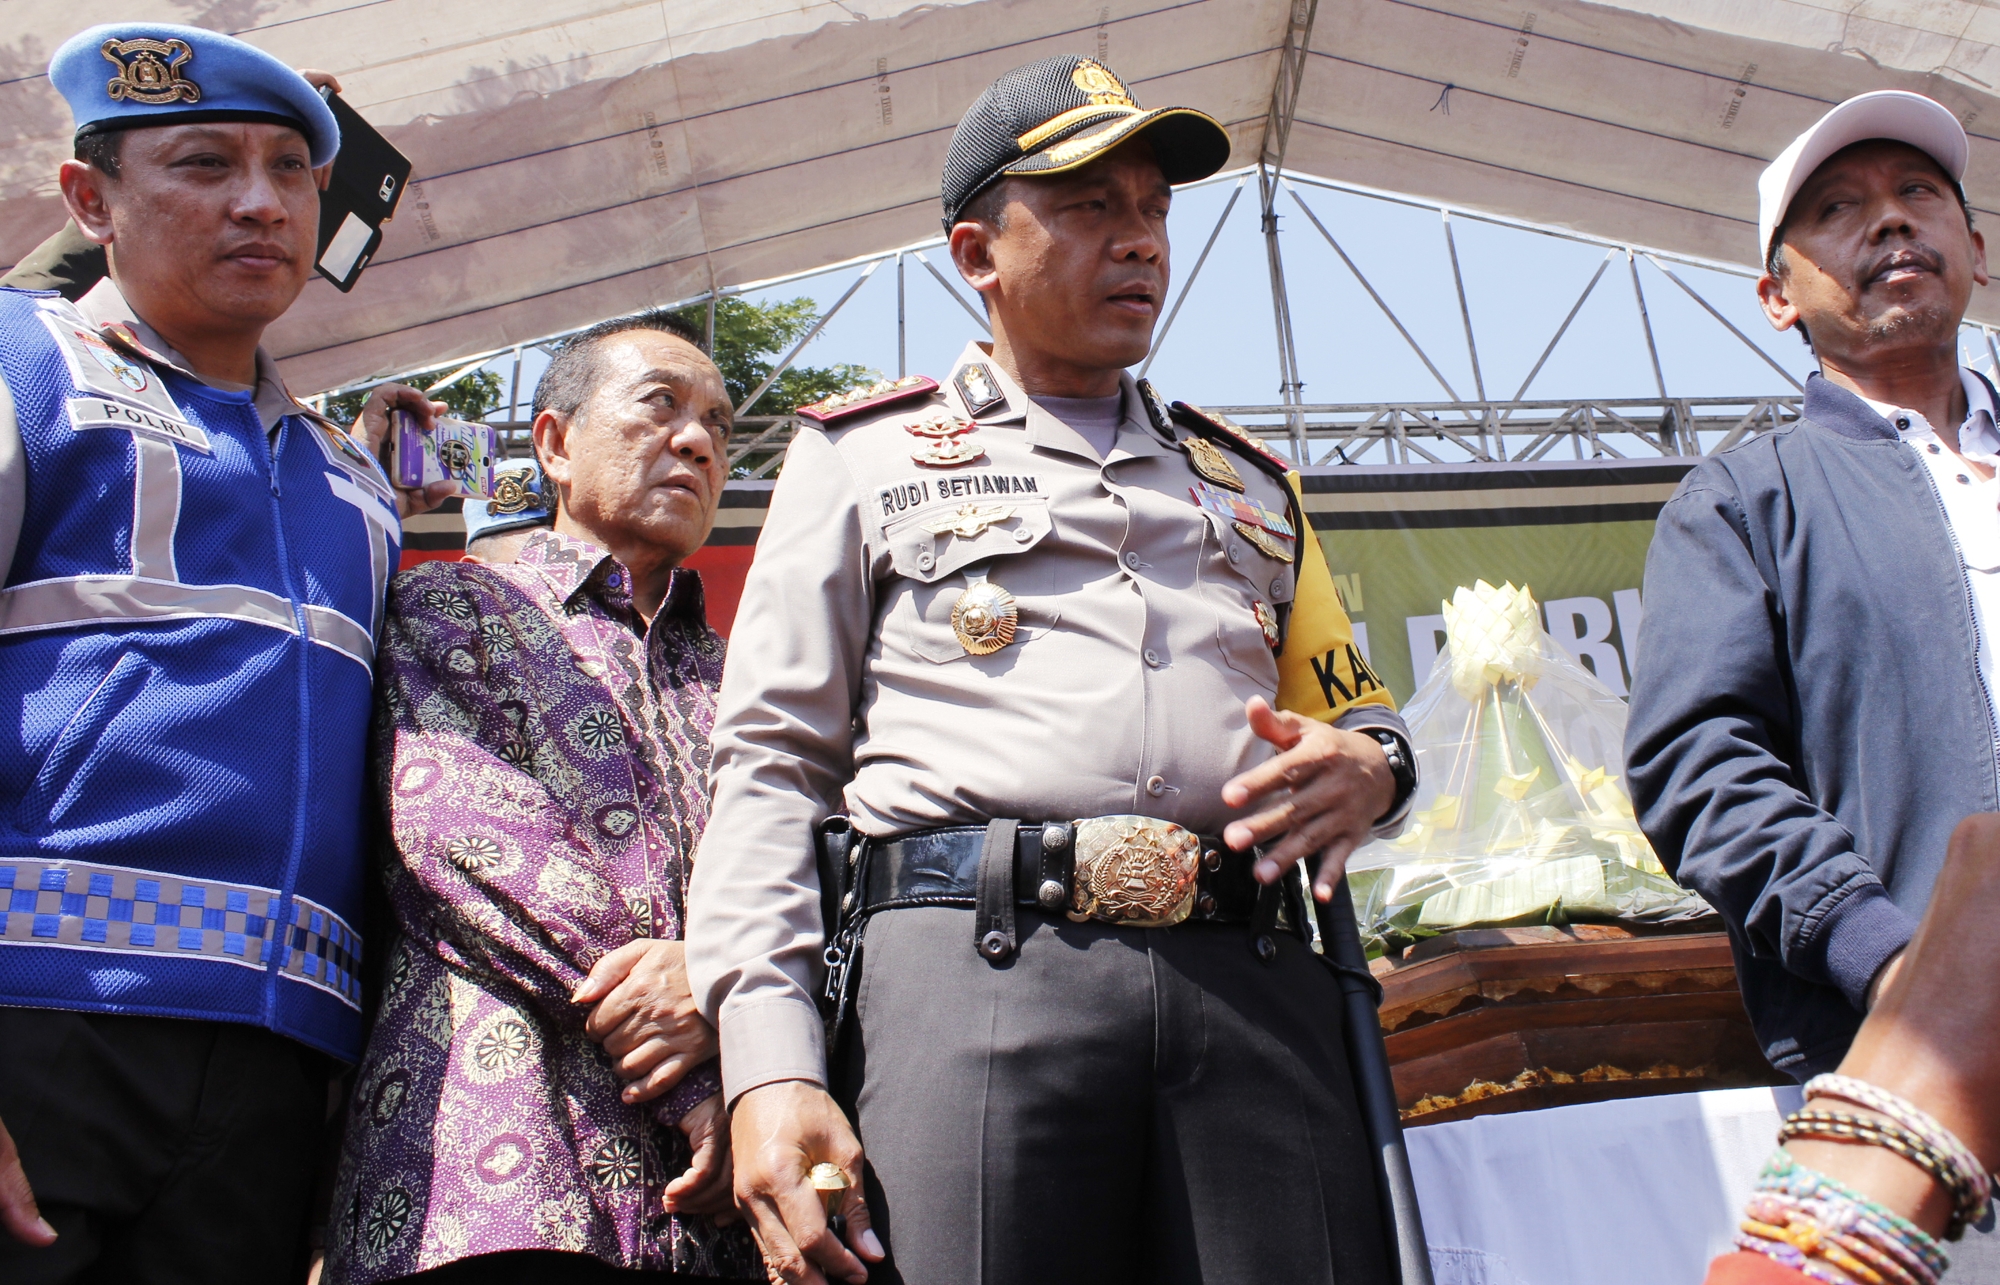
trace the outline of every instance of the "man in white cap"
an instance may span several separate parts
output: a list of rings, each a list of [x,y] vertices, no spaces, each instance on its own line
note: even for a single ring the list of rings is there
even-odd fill
[[[1731,934],[1746,1005],[1772,1064],[1801,1080],[1834,1068],[1915,931],[1959,820],[2000,806],[1994,629],[2000,629],[2000,492],[1994,387],[1957,363],[1958,331],[1974,286],[1988,282],[1985,250],[1960,187],[1969,154],[1964,129],[1942,105],[1914,93],[1884,90],[1844,101],[1793,142],[1765,171],[1759,185],[1759,297],[1774,328],[1799,330],[1821,365],[1808,382],[1801,422],[1701,462],[1662,511],[1649,557],[1626,752],[1640,821],[1665,863],[1720,910]],[[1954,1280],[1987,1278],[1965,1262],[1982,1254],[1970,1245],[1954,1250]]]

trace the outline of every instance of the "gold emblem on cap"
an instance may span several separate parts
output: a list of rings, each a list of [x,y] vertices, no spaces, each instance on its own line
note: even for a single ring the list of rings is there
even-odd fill
[[[126,40],[108,39],[101,46],[102,56],[118,68],[118,74],[107,82],[107,94],[114,101],[127,100],[149,106],[167,105],[178,101],[199,102],[202,95],[199,85],[181,74],[181,68],[193,58],[194,52],[187,42],[178,38],[162,41],[144,38]]]
[[[1124,87],[1110,71],[1094,61],[1084,58],[1071,74],[1074,85],[1088,95],[1092,104],[1131,107],[1136,105]]]
[[[951,609],[951,624],[957,639],[968,654],[978,656],[991,655],[1014,641],[1018,622],[1018,610],[1014,596],[1003,588],[983,578],[971,584],[958,598]]]
[[[1194,470],[1202,477],[1215,484],[1237,492],[1245,491],[1244,480],[1223,451],[1205,438],[1191,436],[1183,442]]]
[[[967,504],[959,507],[954,514],[931,521],[923,529],[934,535],[952,534],[965,539],[975,538],[991,526],[1012,516],[1014,512],[1012,506]]]
[[[1257,526],[1246,522],[1238,521],[1232,524],[1237,533],[1256,547],[1266,556],[1288,564],[1294,560],[1294,556],[1288,544]]]
[[[1269,648],[1274,652],[1278,651],[1282,640],[1278,619],[1274,610],[1261,600],[1254,600],[1253,611]]]

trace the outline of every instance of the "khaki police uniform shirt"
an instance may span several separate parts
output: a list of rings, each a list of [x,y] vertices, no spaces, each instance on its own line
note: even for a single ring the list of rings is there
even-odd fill
[[[823,940],[812,827],[836,811],[873,836],[1008,817],[1034,821],[1138,812],[1214,835],[1235,815],[1219,797],[1224,783],[1274,752],[1248,730],[1244,702],[1277,693],[1278,668],[1255,607],[1290,600],[1293,570],[1193,503],[1190,459],[1152,427],[1132,377],[1122,379],[1124,421],[1103,460],[1075,431],[1033,402],[974,344],[936,394],[798,433],[777,483],[732,633],[713,740],[712,814],[693,870],[687,962],[697,1001],[719,1029],[727,1097],[778,1079],[824,1080],[822,1024],[813,1002]],[[951,626],[952,606],[978,572],[1015,596],[1020,617],[1014,642],[989,656],[968,655]],[[978,422],[964,439],[985,455],[955,468],[924,467],[913,459],[932,440],[908,431],[942,414]],[[973,416],[956,377],[967,365],[980,364],[1005,401]],[[1285,487],[1232,453],[1249,497],[1282,515]],[[992,522],[971,537],[931,529],[966,506]],[[1341,716],[1340,726],[1402,726],[1392,709],[1372,707]]]

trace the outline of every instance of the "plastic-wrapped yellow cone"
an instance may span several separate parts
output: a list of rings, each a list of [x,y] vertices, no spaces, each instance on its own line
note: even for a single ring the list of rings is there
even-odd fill
[[[839,1166],[829,1162],[822,1162],[813,1166],[808,1175],[810,1184],[820,1196],[828,1216],[832,1216],[849,1185],[848,1179]]]

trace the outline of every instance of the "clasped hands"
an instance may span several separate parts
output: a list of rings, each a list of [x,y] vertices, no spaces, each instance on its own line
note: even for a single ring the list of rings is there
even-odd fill
[[[867,1265],[884,1257],[861,1193],[862,1148],[842,1110],[824,1088],[802,1081],[780,1081],[753,1088],[737,1099],[733,1124],[737,1200],[757,1240],[772,1279],[790,1285],[823,1285],[831,1277],[859,1284],[867,1279]],[[1352,852],[1368,840],[1375,823],[1395,802],[1395,781],[1382,745],[1374,738],[1274,708],[1260,697],[1245,705],[1251,731],[1279,751],[1274,757],[1224,784],[1221,799],[1231,810],[1259,809],[1228,824],[1222,838],[1236,852],[1269,843],[1253,871],[1260,883],[1274,883],[1302,860],[1315,859],[1313,893],[1320,902],[1330,899]],[[833,1234],[807,1174],[820,1161],[838,1165],[850,1183],[839,1210],[848,1224],[845,1244]]]
[[[683,942],[640,938],[603,955],[572,995],[572,1003],[590,1006],[584,1033],[603,1048],[616,1074],[627,1082],[621,1096],[628,1105],[651,1101],[671,1091],[690,1071],[718,1055],[717,1035],[697,1010],[685,969]],[[725,1222],[734,1220],[728,1114],[719,1091],[689,1110],[678,1122],[694,1153],[689,1169],[666,1187],[665,1200],[668,1211],[712,1215]]]

